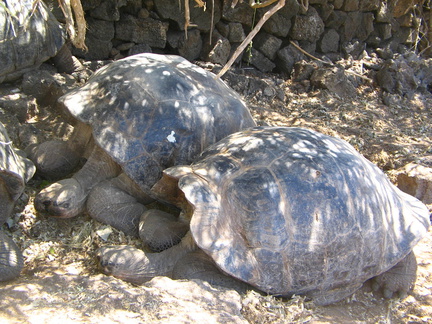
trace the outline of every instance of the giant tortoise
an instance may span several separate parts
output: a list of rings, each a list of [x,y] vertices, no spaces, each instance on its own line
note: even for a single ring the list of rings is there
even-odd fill
[[[4,224],[13,211],[15,201],[19,198],[23,191],[26,183],[33,175],[35,171],[35,167],[31,161],[22,156],[22,152],[16,150],[12,147],[12,143],[3,124],[0,121],[0,226]],[[21,251],[7,234],[0,230],[0,281],[10,280],[18,276],[23,265],[23,261]]]
[[[206,278],[203,274],[209,266],[199,266],[185,255],[198,248],[209,256],[223,273],[241,280],[266,293],[283,296],[299,294],[311,297],[319,304],[332,303],[352,294],[368,279],[376,277],[376,284],[384,289],[384,294],[389,297],[395,293],[406,294],[415,281],[417,264],[411,248],[426,234],[430,224],[428,209],[417,199],[401,191],[389,181],[383,172],[361,155],[345,141],[303,128],[275,127],[255,127],[231,135],[206,149],[195,163],[189,166],[176,166],[165,170],[162,179],[152,188],[161,198],[183,208],[182,220],[190,224],[190,231],[179,244],[159,253],[149,253],[127,246],[108,246],[100,248],[98,255],[104,272],[136,283],[143,282],[156,275],[173,275],[178,278],[186,273],[193,278]],[[185,269],[192,263],[194,269]],[[209,271],[209,281],[214,272]]]
[[[45,142],[31,154],[37,167],[46,170],[51,168],[63,172],[73,165],[79,156],[94,143],[94,149],[85,165],[69,179],[58,181],[40,192],[35,199],[36,210],[48,212],[51,216],[72,217],[83,211],[87,197],[92,189],[87,205],[88,212],[96,219],[109,224],[129,234],[138,232],[138,222],[151,193],[150,189],[161,176],[165,168],[180,164],[189,164],[208,146],[230,134],[255,125],[251,114],[239,96],[222,81],[210,73],[179,56],[151,54],[146,53],[132,56],[114,62],[98,70],[84,86],[63,96],[59,100],[78,121],[77,130],[64,148],[57,142]]]
[[[65,35],[62,28],[43,1],[25,0],[0,1],[0,83],[4,81],[12,81],[18,78],[25,73],[36,68],[51,57],[55,57],[55,63],[60,70],[70,73],[83,67],[71,54],[69,49],[65,43]]]

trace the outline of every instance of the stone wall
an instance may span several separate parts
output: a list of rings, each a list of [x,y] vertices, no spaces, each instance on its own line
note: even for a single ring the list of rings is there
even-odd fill
[[[206,10],[196,7],[194,1],[190,0],[191,21],[195,26],[190,28],[185,36],[184,0],[82,0],[88,24],[87,42],[88,52],[75,51],[75,55],[89,60],[118,58],[142,52],[171,53],[179,54],[190,60],[201,59],[215,63],[224,64],[251,29],[253,25],[269,8],[263,8],[255,11],[245,2],[231,9],[231,1],[214,0],[214,8],[212,8],[212,1],[208,0]],[[253,41],[253,45],[243,57],[262,72],[281,71],[290,74],[294,63],[304,57],[289,41],[295,41],[301,48],[314,55],[334,60],[351,55],[355,58],[366,49],[375,50],[382,58],[389,58],[403,46],[410,47],[416,43],[421,20],[411,7],[412,2],[420,3],[420,0],[309,0],[307,8],[301,4],[308,1],[286,0],[286,5],[269,20]],[[421,4],[417,4],[417,11],[421,8]],[[212,28],[212,34],[210,43],[210,32]]]

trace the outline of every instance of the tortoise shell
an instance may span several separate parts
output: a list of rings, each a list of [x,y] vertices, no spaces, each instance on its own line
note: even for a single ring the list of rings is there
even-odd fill
[[[32,177],[35,172],[35,167],[31,161],[24,157],[23,153],[13,147],[12,142],[9,137],[6,129],[0,121],[0,208],[0,226],[4,223],[12,211],[14,203],[20,196],[24,190],[26,182]]]
[[[43,1],[23,0],[20,1],[14,0],[12,1],[3,1],[0,7],[0,82],[5,80],[10,81],[18,78],[26,72],[37,67],[42,63],[55,55],[65,42],[65,35],[60,25]]]
[[[15,202],[20,197],[24,190],[25,184],[33,175],[35,171],[35,167],[31,161],[23,157],[23,153],[14,148],[4,125],[0,121],[0,226],[2,226],[13,211]],[[11,238],[0,229],[0,281],[4,281],[12,279],[18,276],[23,266],[24,261],[20,250]]]
[[[193,237],[200,248],[210,255],[223,271],[268,293],[280,295],[302,294],[313,295],[323,291],[357,289],[366,280],[388,270],[405,257],[426,233],[429,226],[429,213],[426,207],[415,198],[402,192],[389,181],[383,172],[361,155],[345,141],[303,128],[257,127],[230,135],[204,151],[198,160],[189,169],[177,167],[167,169],[161,182],[169,184],[169,179],[179,179],[177,185],[192,208],[190,227]]]
[[[239,96],[222,81],[209,72],[191,63],[180,56],[151,54],[146,53],[128,57],[105,66],[96,72],[83,87],[75,90],[60,98],[60,102],[64,104],[73,116],[92,127],[94,138],[99,146],[103,148],[143,190],[147,192],[160,177],[164,168],[180,164],[190,164],[206,147],[235,132],[256,125],[248,109]]]

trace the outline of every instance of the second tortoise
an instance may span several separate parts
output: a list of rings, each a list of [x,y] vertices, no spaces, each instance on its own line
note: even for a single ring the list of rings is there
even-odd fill
[[[98,70],[84,86],[61,97],[60,102],[77,121],[74,134],[67,143],[53,141],[44,143],[34,149],[31,155],[39,171],[43,171],[55,178],[62,178],[74,167],[84,151],[93,148],[86,164],[70,178],[58,181],[40,192],[35,199],[36,209],[58,217],[74,217],[86,208],[93,217],[130,234],[138,234],[138,219],[145,210],[144,204],[150,201],[151,188],[160,178],[164,169],[175,165],[191,163],[205,148],[230,134],[255,125],[249,110],[239,96],[222,81],[210,73],[179,56],[151,54],[138,54],[112,63]]]

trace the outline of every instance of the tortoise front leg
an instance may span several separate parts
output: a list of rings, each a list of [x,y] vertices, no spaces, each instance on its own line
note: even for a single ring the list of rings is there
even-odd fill
[[[143,206],[153,201],[153,199],[145,194],[126,174],[121,173],[118,177],[106,180],[100,183],[91,190],[87,202],[87,211],[91,217],[103,223],[108,224],[117,229],[123,231],[126,235],[138,236],[138,230],[140,218],[147,209]]]
[[[42,190],[35,198],[34,205],[38,211],[46,212],[51,216],[66,218],[73,217],[84,211],[85,204],[90,190],[99,183],[104,180],[117,176],[120,171],[119,165],[115,163],[109,155],[95,144],[93,150],[88,160],[82,168],[71,178],[62,180],[52,184],[48,187]]]

